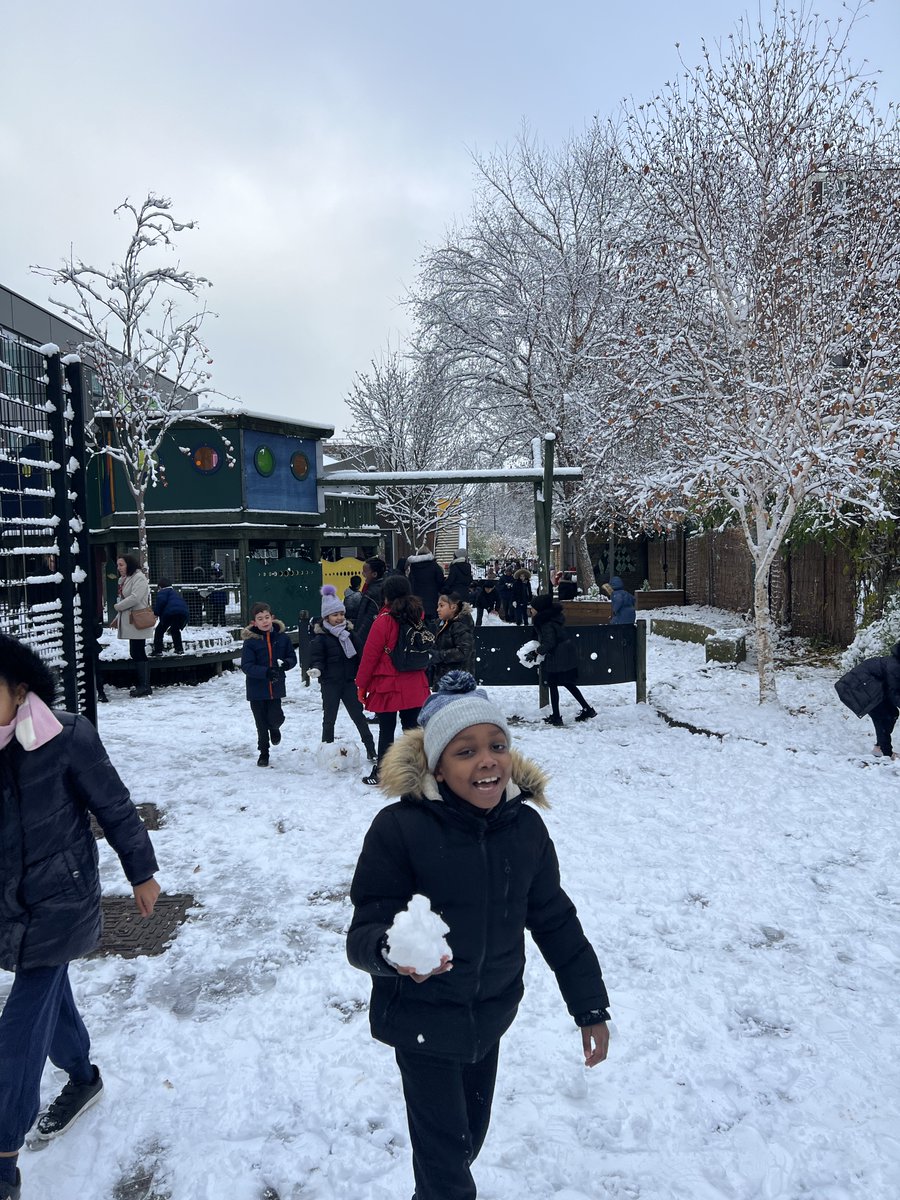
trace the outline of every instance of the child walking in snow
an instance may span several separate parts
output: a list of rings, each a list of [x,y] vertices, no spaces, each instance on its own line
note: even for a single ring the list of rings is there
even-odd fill
[[[345,606],[337,597],[336,589],[330,584],[322,587],[321,621],[314,624],[309,649],[309,677],[319,680],[322,695],[323,713],[322,743],[333,743],[336,718],[342,702],[359,733],[369,759],[374,762],[377,756],[373,737],[358,697],[355,680],[362,648],[346,615]]]
[[[68,977],[69,962],[93,951],[101,934],[101,896],[96,843],[88,818],[95,815],[132,886],[137,909],[143,918],[152,914],[160,889],[154,877],[157,865],[149,836],[94,727],[83,717],[52,709],[55,686],[48,667],[28,646],[0,633],[0,968],[15,974],[0,1017],[0,1200],[19,1200],[22,1184],[16,1156],[37,1117],[36,1139],[47,1142],[65,1132],[84,1111],[102,1098],[103,1080],[92,1061],[90,1037],[77,1008]],[[47,1058],[70,1076],[59,1095],[38,1119],[41,1077]],[[139,1091],[131,1102],[141,1104]]]
[[[531,656],[542,656],[541,671],[543,679],[549,689],[551,704],[551,715],[543,719],[548,724],[559,727],[564,725],[560,710],[560,687],[564,687],[581,705],[581,711],[574,717],[578,723],[596,717],[596,711],[587,701],[577,686],[578,674],[578,657],[575,643],[565,626],[563,607],[549,594],[535,596],[529,609],[539,644],[538,649],[531,652]]]
[[[547,807],[544,772],[512,749],[506,718],[467,672],[448,673],[419,713],[419,729],[407,732],[387,753],[381,765],[381,786],[388,795],[401,798],[378,812],[366,836],[350,890],[354,911],[347,944],[349,962],[372,976],[370,1023],[373,1037],[393,1047],[405,1091],[417,1200],[471,1200],[477,1195],[470,1170],[488,1131],[500,1039],[514,1020],[523,992],[524,932],[527,928],[556,977],[570,1014],[579,1028],[586,1066],[604,1061],[608,1046],[608,998],[595,953],[583,932],[573,904],[561,887],[554,846],[536,808]],[[390,960],[395,919],[422,893],[447,927],[446,939],[452,955],[442,952],[431,970],[421,973],[422,964]]]
[[[241,659],[241,668],[246,677],[246,693],[256,725],[258,740],[258,767],[269,766],[269,747],[280,743],[284,715],[281,702],[286,695],[285,672],[296,665],[297,659],[293,646],[282,622],[274,618],[268,602],[256,602],[251,609],[251,624],[242,630],[243,643]]]

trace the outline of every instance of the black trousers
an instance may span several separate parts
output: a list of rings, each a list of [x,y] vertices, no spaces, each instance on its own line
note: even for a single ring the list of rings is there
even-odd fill
[[[143,662],[147,661],[146,644],[145,638],[133,638],[129,640],[129,654],[131,659],[137,663]]]
[[[154,632],[154,651],[161,652],[163,648],[164,633],[170,632],[175,653],[183,653],[183,646],[181,633],[187,622],[187,615],[180,616],[164,617],[159,620]]]
[[[378,745],[378,760],[380,764],[387,751],[394,742],[397,712],[377,713],[379,734]],[[416,723],[421,707],[399,710],[401,727],[404,731],[416,728]]]
[[[898,710],[889,700],[882,700],[869,714],[873,723],[878,746],[886,757],[890,757],[893,752],[891,736],[898,718]]]
[[[366,751],[374,751],[374,741],[361,704],[358,698],[355,681],[349,680],[344,682],[332,683],[320,680],[323,708],[322,743],[330,743],[334,742],[335,724],[341,702],[358,731]]]
[[[552,716],[560,717],[560,696],[559,685],[550,683],[548,686],[550,696]],[[578,688],[573,684],[563,684],[562,686],[574,697],[584,710],[589,707],[587,702]]]
[[[478,1063],[463,1063],[449,1058],[395,1050],[404,1090],[412,1151],[415,1182],[415,1200],[475,1200],[476,1190],[470,1169],[482,1146],[489,1126],[499,1051],[499,1042]]]
[[[258,739],[258,748],[260,752],[269,752],[269,734],[271,730],[277,730],[283,725],[285,718],[282,708],[281,699],[271,700],[251,700],[250,705],[256,726]]]

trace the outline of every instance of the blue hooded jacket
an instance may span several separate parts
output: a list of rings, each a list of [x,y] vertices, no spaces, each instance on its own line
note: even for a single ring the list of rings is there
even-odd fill
[[[611,599],[613,615],[609,624],[634,624],[636,619],[635,599],[633,595],[624,589],[623,582],[620,577],[616,576],[611,579],[610,584],[613,590]]]

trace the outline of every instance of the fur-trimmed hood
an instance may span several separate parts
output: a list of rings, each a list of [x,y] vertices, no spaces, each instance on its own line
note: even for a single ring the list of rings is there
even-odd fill
[[[464,600],[457,614],[447,624],[459,619],[459,617],[466,615],[472,618],[472,605]]]
[[[427,562],[434,562],[434,555],[429,551],[419,553],[407,557],[406,562],[407,569],[412,565]]]
[[[405,732],[389,749],[379,768],[380,787],[390,797],[404,796],[408,798],[442,802],[435,776],[429,771],[424,746],[424,731],[417,729]],[[512,776],[506,794],[508,800],[520,796],[540,808],[549,808],[550,804],[545,794],[549,776],[534,762],[512,748]]]
[[[241,629],[241,637],[243,641],[250,638],[262,638],[263,634],[252,624]],[[271,633],[275,635],[286,632],[284,623],[277,619],[273,619],[273,623]]]
[[[514,578],[521,581],[531,581],[531,572],[524,568],[516,571],[514,575]]]

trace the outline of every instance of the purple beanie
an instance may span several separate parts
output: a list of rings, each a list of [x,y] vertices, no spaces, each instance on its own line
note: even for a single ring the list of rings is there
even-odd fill
[[[324,585],[321,589],[322,600],[321,607],[321,615],[324,618],[334,613],[345,613],[345,607],[342,601],[338,598],[336,590],[333,585]]]

